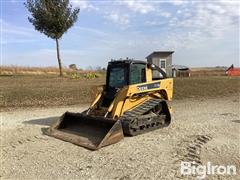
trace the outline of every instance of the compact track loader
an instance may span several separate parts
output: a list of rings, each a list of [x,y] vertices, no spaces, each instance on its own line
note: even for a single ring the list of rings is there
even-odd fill
[[[133,136],[167,126],[171,123],[171,107],[166,103],[172,100],[173,92],[173,82],[172,78],[167,78],[165,72],[157,66],[143,61],[129,60],[119,60],[117,61],[112,61],[108,63],[106,82],[101,93],[98,94],[90,106],[89,109],[81,113],[65,112],[58,121],[49,128],[47,133],[51,136],[85,147],[89,149],[95,150],[100,148],[117,142],[124,138],[124,135]],[[155,79],[152,74],[158,74],[159,76]]]

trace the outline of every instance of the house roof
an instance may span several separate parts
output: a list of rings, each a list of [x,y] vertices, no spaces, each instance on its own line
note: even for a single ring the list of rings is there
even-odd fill
[[[172,65],[172,69],[181,70],[189,70],[189,67],[182,65]]]
[[[153,52],[149,55],[145,58],[147,58],[152,56],[156,56],[160,55],[165,54],[169,55],[174,53],[174,51],[155,51]]]

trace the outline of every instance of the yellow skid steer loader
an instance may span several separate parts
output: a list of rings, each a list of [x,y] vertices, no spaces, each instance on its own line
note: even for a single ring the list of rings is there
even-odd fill
[[[51,136],[61,139],[92,150],[96,150],[100,148],[117,142],[124,138],[124,135],[132,136],[140,134],[160,128],[168,126],[171,121],[171,107],[166,103],[172,100],[173,92],[173,78],[166,78],[166,73],[160,68],[157,66],[143,61],[131,60],[119,60],[117,61],[110,61],[108,64],[106,80],[106,85],[104,85],[102,92],[98,94],[90,106],[89,109],[81,113],[74,113],[68,112],[64,113],[58,121],[49,128],[47,133]],[[152,74],[156,74],[160,76],[153,78]]]

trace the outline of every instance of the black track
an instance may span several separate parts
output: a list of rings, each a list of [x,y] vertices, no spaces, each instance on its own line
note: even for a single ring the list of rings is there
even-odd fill
[[[142,104],[129,111],[125,112],[121,118],[120,119],[121,121],[124,134],[128,135],[133,136],[157,129],[168,126],[170,123],[170,115],[167,109],[168,108],[163,106],[167,106],[165,101],[161,99],[151,99],[146,101]]]

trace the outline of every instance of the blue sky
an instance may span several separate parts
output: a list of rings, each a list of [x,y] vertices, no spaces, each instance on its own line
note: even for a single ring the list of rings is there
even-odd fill
[[[179,64],[194,67],[219,66],[230,66],[232,63],[239,67],[239,31],[240,5],[239,1],[223,1],[219,0],[205,1],[135,1],[131,0],[119,1],[100,1],[72,0],[71,3],[75,6],[81,9],[77,23],[60,39],[61,55],[62,61],[65,66],[74,63],[83,68],[101,66],[106,66],[108,60],[128,57],[136,59],[143,59],[153,51],[164,50],[172,50],[176,52],[173,55],[173,64]],[[1,40],[2,54],[1,65],[8,65],[37,66],[57,66],[55,45],[55,41],[46,37],[35,30],[33,26],[29,23],[27,18],[29,14],[23,5],[24,1],[14,0],[1,0]]]

